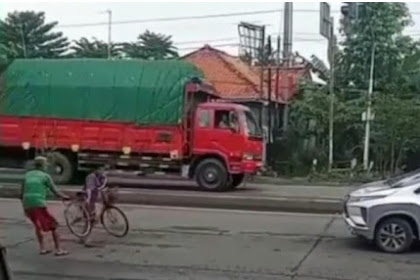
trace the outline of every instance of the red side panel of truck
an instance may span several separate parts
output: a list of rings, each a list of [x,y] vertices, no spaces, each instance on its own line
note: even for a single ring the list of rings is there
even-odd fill
[[[121,152],[124,147],[130,147],[132,152],[168,154],[177,150],[181,156],[183,145],[183,133],[181,127],[177,126],[141,127],[125,123],[88,121],[82,121],[66,120],[47,118],[33,118],[0,116],[0,142],[2,146],[17,147],[21,147],[26,143],[30,143],[30,147],[41,148],[71,149],[72,145],[77,145],[80,150],[106,151],[109,152]]]

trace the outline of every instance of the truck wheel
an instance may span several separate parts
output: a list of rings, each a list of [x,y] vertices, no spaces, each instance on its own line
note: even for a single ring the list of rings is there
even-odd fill
[[[196,179],[198,184],[203,190],[212,191],[221,191],[226,189],[227,185],[228,178],[228,174],[226,169],[224,165],[220,160],[214,159],[206,159],[199,163],[197,167]]]
[[[230,188],[234,189],[241,185],[244,180],[245,175],[243,174],[233,174],[231,177],[231,181]]]
[[[379,249],[385,252],[390,253],[401,253],[409,250],[413,242],[414,237],[413,230],[410,224],[405,220],[401,218],[389,218],[381,222],[377,227],[375,234],[375,242]]]
[[[49,161],[49,165],[48,169],[50,174],[54,180],[55,183],[60,184],[66,184],[70,183],[73,177],[74,172],[74,168],[73,164],[69,158],[65,155],[59,152],[53,152],[51,155],[51,160]]]

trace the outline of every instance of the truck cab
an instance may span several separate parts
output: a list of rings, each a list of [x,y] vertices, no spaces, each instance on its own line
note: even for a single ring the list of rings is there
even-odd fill
[[[263,164],[262,161],[263,146],[262,139],[262,130],[248,107],[236,104],[219,102],[206,102],[198,105],[195,112],[192,148],[192,153],[196,159],[193,165],[193,173],[200,187],[210,190],[219,190],[227,187],[234,188],[241,184],[245,176],[256,174]]]

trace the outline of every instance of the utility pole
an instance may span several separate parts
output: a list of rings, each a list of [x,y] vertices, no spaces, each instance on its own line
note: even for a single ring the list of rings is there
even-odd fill
[[[284,9],[284,31],[283,38],[283,57],[286,62],[286,67],[291,69],[292,63],[292,47],[293,25],[293,2],[285,2]],[[288,97],[286,97],[284,109],[283,114],[283,132],[286,132],[288,128],[289,106],[288,101]],[[289,90],[289,86],[286,91]]]
[[[335,41],[334,28],[334,19],[332,16],[330,19],[330,37],[329,41],[330,73],[329,91],[330,97],[329,120],[329,172],[331,172],[333,163],[333,146],[334,124],[334,45]]]
[[[333,151],[334,119],[334,47],[335,43],[334,26],[334,18],[330,16],[330,8],[329,4],[325,2],[320,2],[320,34],[328,39],[328,57],[330,66],[329,89],[329,96],[330,100],[329,105],[329,152],[328,171],[331,172],[333,164]]]
[[[362,119],[365,120],[365,132],[363,160],[363,166],[365,171],[369,174],[370,168],[369,164],[370,128],[370,122],[374,119],[374,115],[372,113],[372,98],[374,82],[374,72],[375,62],[376,44],[372,22],[369,22],[370,27],[371,37],[372,42],[371,57],[370,67],[369,82],[368,94],[367,99],[367,107],[365,115]],[[356,20],[358,15],[358,4],[356,3],[351,10],[356,14]]]
[[[26,58],[27,56],[26,43],[24,35],[23,24],[21,24],[19,25],[20,29],[21,41],[23,53],[23,57]]]
[[[112,54],[111,53],[112,43],[111,39],[112,25],[112,12],[113,11],[109,10],[104,11],[108,14],[108,46],[107,50],[108,56],[107,54],[108,59],[111,59]]]
[[[276,63],[278,67],[280,65],[281,53],[281,39],[280,35],[278,36],[277,37],[277,44],[276,59]]]
[[[370,61],[369,86],[367,96],[367,107],[366,111],[362,114],[362,120],[365,121],[365,136],[364,140],[363,161],[363,167],[365,171],[369,172],[369,163],[370,129],[370,125],[374,118],[374,114],[372,114],[372,98],[374,82],[375,57],[376,49],[376,45],[373,27],[371,22],[369,22],[371,35],[372,45]],[[359,7],[363,3],[353,2],[346,2],[345,3],[347,4],[341,7],[341,13],[350,20],[358,20],[359,12]],[[368,13],[372,10],[367,9]],[[366,7],[369,8],[369,6]]]
[[[373,89],[375,58],[375,53],[376,45],[374,42],[372,47],[371,54],[370,73],[369,82],[369,86],[367,100],[367,108],[365,118],[365,139],[364,143],[363,164],[364,170],[368,171],[369,169],[369,156],[370,134],[370,123],[373,119],[371,109],[372,111],[372,97]]]

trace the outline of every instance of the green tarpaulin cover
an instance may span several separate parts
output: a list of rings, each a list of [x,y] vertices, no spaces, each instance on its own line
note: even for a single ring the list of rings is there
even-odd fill
[[[16,116],[37,117],[49,117],[69,119],[127,122],[150,125],[161,124],[176,124],[181,122],[183,110],[185,85],[192,78],[203,78],[202,73],[193,65],[183,61],[108,60],[102,59],[76,59],[60,60],[25,59],[14,61],[8,68],[3,77],[3,86],[0,98],[0,114]]]

